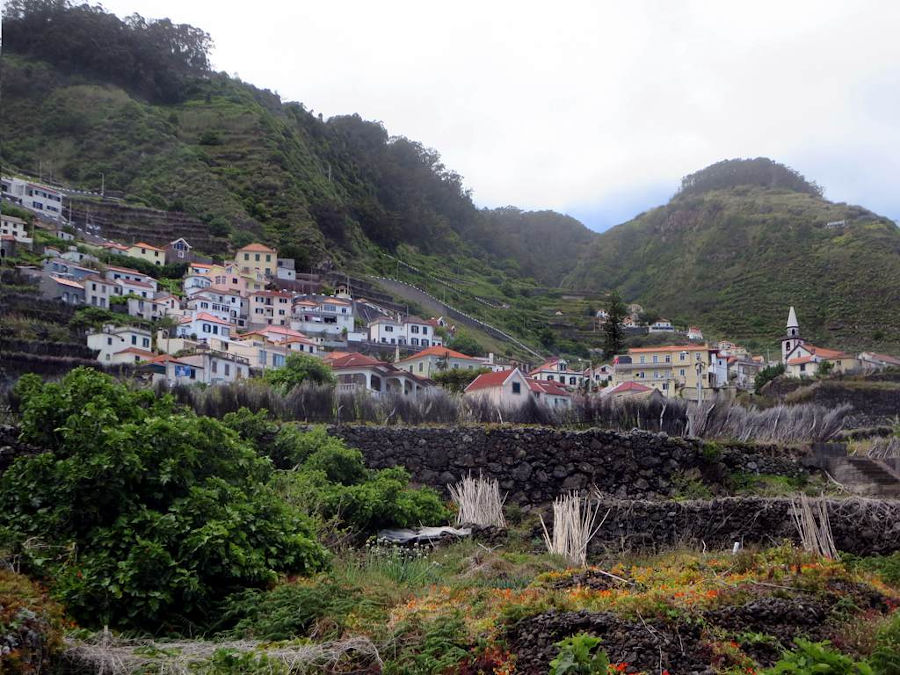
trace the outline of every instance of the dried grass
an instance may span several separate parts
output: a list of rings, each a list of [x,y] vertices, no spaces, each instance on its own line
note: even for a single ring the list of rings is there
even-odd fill
[[[286,644],[261,647],[261,643],[245,640],[216,642],[199,640],[163,642],[115,639],[108,631],[102,631],[93,640],[81,641],[69,640],[63,658],[70,667],[105,675],[126,675],[151,672],[163,675],[190,675],[195,673],[220,651],[241,654],[251,654],[259,667],[254,672],[265,673],[268,667],[272,673],[304,673],[313,670],[333,672],[339,663],[351,658],[357,663],[381,671],[383,663],[374,644],[367,638],[359,637],[333,642],[314,644]]]
[[[586,566],[587,552],[589,543],[599,531],[609,514],[609,509],[601,521],[597,523],[600,507],[599,501],[589,496],[582,497],[576,491],[557,497],[553,503],[553,532],[551,536],[541,515],[540,519],[545,544],[549,553],[563,556],[570,564],[582,567]]]
[[[798,500],[792,500],[791,515],[798,532],[801,541],[801,545],[804,550],[829,559],[836,559],[838,555],[833,536],[828,514],[828,505],[825,499],[809,498],[802,494]]]
[[[496,479],[486,479],[480,473],[477,479],[468,474],[463,480],[456,484],[447,485],[452,501],[458,506],[457,525],[467,525],[490,526],[501,528],[505,528],[506,524],[503,512],[503,505],[506,499],[506,494],[501,497],[499,483]]]

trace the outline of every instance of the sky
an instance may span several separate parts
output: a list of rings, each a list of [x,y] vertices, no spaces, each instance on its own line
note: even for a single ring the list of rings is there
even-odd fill
[[[828,199],[860,204],[894,220],[900,218],[900,38],[900,3],[880,0],[750,2],[605,0],[558,2],[351,0],[240,3],[218,0],[103,0],[104,8],[121,16],[135,13],[200,26],[214,37],[213,66],[326,116],[354,113],[381,122],[392,135],[402,135],[439,150],[445,165],[462,175],[479,207],[514,205],[524,209],[553,209],[570,214],[596,230],[603,230],[667,200],[677,189],[681,177],[724,158],[766,156],[786,164],[823,186]]]

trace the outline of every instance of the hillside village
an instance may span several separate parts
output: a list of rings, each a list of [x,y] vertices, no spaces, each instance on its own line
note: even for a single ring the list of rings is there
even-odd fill
[[[213,385],[233,382],[283,367],[292,353],[320,359],[332,367],[340,392],[396,393],[416,399],[436,385],[435,375],[448,371],[471,372],[464,394],[507,408],[531,399],[556,408],[568,407],[577,393],[615,398],[674,397],[696,400],[754,390],[758,372],[773,367],[794,378],[874,370],[900,365],[897,357],[869,352],[855,354],[811,344],[803,338],[795,309],[790,307],[778,361],[771,362],[730,341],[705,342],[700,326],[679,330],[666,317],[643,321],[644,307],[635,303],[629,304],[621,327],[629,335],[672,336],[671,344],[635,347],[606,359],[579,364],[557,355],[535,365],[491,354],[469,355],[450,347],[456,327],[443,317],[424,318],[397,312],[365,297],[355,297],[349,282],[331,290],[311,275],[298,274],[293,259],[281,257],[276,249],[256,241],[241,247],[230,258],[217,260],[199,253],[183,236],[169,242],[116,242],[70,225],[64,216],[65,191],[16,177],[3,178],[3,199],[31,213],[32,225],[24,218],[4,213],[0,233],[3,261],[39,287],[42,298],[74,307],[89,307],[112,312],[115,319],[88,333],[85,343],[104,367],[128,367],[153,382]],[[608,319],[607,310],[599,309],[594,316],[595,329],[602,330]],[[181,273],[177,279],[157,273],[168,266]]]

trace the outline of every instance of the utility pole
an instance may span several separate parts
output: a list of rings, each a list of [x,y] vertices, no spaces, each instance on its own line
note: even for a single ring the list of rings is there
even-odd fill
[[[105,194],[105,174],[102,172],[100,173],[101,177],[101,196],[102,198]]]

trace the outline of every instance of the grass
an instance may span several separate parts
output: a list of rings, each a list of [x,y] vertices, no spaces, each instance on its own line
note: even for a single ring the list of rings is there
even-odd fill
[[[816,639],[828,639],[855,658],[866,658],[890,643],[874,636],[887,630],[891,608],[900,606],[900,582],[894,558],[826,560],[785,545],[763,550],[744,550],[739,553],[678,551],[649,556],[640,555],[594,560],[588,568],[568,568],[563,559],[526,548],[489,548],[469,540],[435,549],[404,550],[374,545],[338,552],[331,573],[308,579],[287,579],[269,592],[246,599],[252,606],[228,645],[242,653],[278,655],[299,645],[327,647],[349,643],[371,645],[387,672],[437,672],[436,667],[460,673],[483,658],[495,663],[488,672],[512,672],[518,629],[538,615],[553,616],[574,612],[610,616],[638,639],[647,631],[681,630],[687,648],[722,663],[742,663],[758,673],[760,655],[791,646],[775,618],[771,628],[762,619],[751,628],[728,621],[729,612],[751,603],[813,603],[829,615],[823,626],[810,629]],[[614,662],[624,654],[613,636],[603,642]],[[678,660],[678,641],[659,654],[660,658]],[[166,643],[156,643],[155,666],[167,659]],[[626,672],[660,672],[633,665]]]

